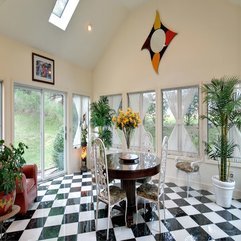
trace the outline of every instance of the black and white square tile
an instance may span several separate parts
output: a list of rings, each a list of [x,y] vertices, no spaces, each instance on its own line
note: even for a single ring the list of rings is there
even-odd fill
[[[105,205],[100,205],[98,224],[98,229],[96,232],[95,223],[96,193],[91,181],[91,172],[84,173],[76,173],[72,175],[67,175],[39,185],[37,201],[31,205],[26,215],[22,216],[18,215],[4,223],[6,231],[2,238],[7,240],[32,241],[36,240],[57,241],[95,241],[106,240],[107,214]],[[157,240],[178,241],[204,241],[208,240],[237,241],[241,241],[241,200],[233,200],[231,208],[227,209],[221,207],[215,204],[213,194],[203,190],[197,190],[191,189],[189,198],[186,198],[186,187],[180,187],[173,183],[166,183],[165,191],[166,201],[166,222],[164,222],[163,215],[163,208],[161,211],[161,234],[159,231],[159,225],[157,211],[153,206],[151,214],[144,214],[144,210],[139,210],[135,217],[136,223],[129,228],[125,226],[124,222],[116,222],[118,217],[113,211],[110,225],[110,236],[109,240],[118,241],[153,241]],[[92,203],[92,195],[94,195],[94,203]]]

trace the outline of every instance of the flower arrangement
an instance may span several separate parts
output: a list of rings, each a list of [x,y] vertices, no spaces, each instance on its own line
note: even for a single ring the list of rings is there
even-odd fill
[[[131,134],[135,128],[137,128],[141,122],[141,119],[139,113],[135,112],[133,112],[131,108],[127,108],[127,110],[125,113],[123,110],[119,110],[119,115],[117,116],[113,116],[112,121],[115,125],[115,127],[123,131],[126,141],[127,147],[129,150],[130,144],[130,138]]]

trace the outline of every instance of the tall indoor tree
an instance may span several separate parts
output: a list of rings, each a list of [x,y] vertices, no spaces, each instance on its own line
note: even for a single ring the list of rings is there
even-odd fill
[[[110,108],[108,98],[105,96],[101,96],[98,101],[94,102],[91,103],[90,110],[91,113],[90,122],[92,128],[97,128],[98,136],[99,138],[103,140],[104,143],[107,148],[111,147],[112,143],[112,133],[111,129],[112,125],[112,117],[115,113],[115,111],[114,110]]]
[[[235,149],[238,145],[234,141],[229,133],[231,128],[235,127],[239,130],[241,130],[241,97],[240,92],[236,89],[239,82],[239,78],[234,76],[230,77],[225,76],[219,79],[215,78],[211,80],[211,83],[202,85],[202,90],[205,94],[204,102],[206,102],[208,106],[208,111],[207,115],[202,115],[201,118],[205,119],[217,129],[218,133],[215,137],[213,141],[206,143],[206,152],[210,158],[218,161],[219,173],[219,180],[215,180],[214,177],[212,179],[214,183],[218,181],[222,181],[224,186],[233,183],[233,190],[236,182],[229,180],[230,172],[230,158],[233,158],[233,154]],[[232,196],[229,204],[223,204],[220,206],[224,206],[228,207],[231,203]],[[218,204],[217,197],[218,196],[215,190],[216,196],[216,200]],[[215,186],[220,186],[223,184],[219,183],[219,184]],[[229,186],[227,189],[232,190]],[[222,201],[223,197],[219,198]]]

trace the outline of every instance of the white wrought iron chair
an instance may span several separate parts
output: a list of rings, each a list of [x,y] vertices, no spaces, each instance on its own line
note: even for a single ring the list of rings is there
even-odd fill
[[[99,203],[100,201],[108,205],[108,212],[107,233],[107,241],[109,237],[109,225],[111,210],[113,207],[123,200],[126,200],[125,221],[126,222],[127,211],[127,199],[125,190],[124,190],[119,187],[113,185],[109,185],[108,168],[107,166],[106,151],[103,141],[99,138],[95,138],[93,145],[93,150],[95,165],[95,170],[96,188],[97,196],[96,217],[96,230],[97,232],[98,222],[98,213]]]
[[[161,159],[159,176],[158,181],[158,185],[157,185],[153,183],[145,183],[139,186],[136,191],[137,196],[136,201],[136,208],[137,206],[137,199],[140,198],[144,199],[144,201],[148,201],[157,204],[159,223],[159,230],[161,233],[161,229],[160,206],[161,196],[162,198],[162,202],[164,213],[164,221],[166,221],[165,206],[165,194],[164,189],[166,170],[166,165],[168,149],[168,138],[166,135],[163,139],[162,146],[162,154]],[[145,210],[145,206],[144,204],[144,208]]]
[[[142,152],[146,152],[146,153],[148,152],[153,153],[154,151],[154,146],[153,137],[150,132],[145,132],[142,137],[141,146],[141,150]]]
[[[153,138],[153,137],[150,132],[146,132],[146,130],[142,136],[141,145],[141,151],[147,153],[154,153]],[[143,183],[147,182],[151,180],[151,177],[147,177],[145,178],[139,179],[138,178],[137,183]]]
[[[181,171],[185,173],[186,175],[187,181],[186,179],[187,185],[187,198],[189,197],[190,185],[190,178],[192,174],[200,173],[199,172],[199,167],[200,161],[190,161],[180,160],[177,156],[176,159],[176,165],[177,171]]]

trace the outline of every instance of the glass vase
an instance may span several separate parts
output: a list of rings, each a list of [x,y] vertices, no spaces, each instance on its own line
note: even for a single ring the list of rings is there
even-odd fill
[[[124,137],[125,137],[127,150],[131,149],[130,148],[130,145],[131,137],[133,130],[131,129],[123,129]]]

